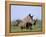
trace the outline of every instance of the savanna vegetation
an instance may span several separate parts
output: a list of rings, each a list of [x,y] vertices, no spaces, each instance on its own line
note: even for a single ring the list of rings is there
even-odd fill
[[[24,29],[26,28],[22,29],[18,26],[20,22],[21,24],[22,20],[15,20],[17,21],[12,21],[11,24],[11,32],[35,32],[33,31],[38,32],[36,31],[40,32],[41,30],[41,20],[37,20],[37,25],[32,25],[32,29]]]

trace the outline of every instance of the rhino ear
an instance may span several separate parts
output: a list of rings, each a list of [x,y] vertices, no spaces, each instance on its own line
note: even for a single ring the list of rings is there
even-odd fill
[[[31,14],[28,15],[31,16]]]

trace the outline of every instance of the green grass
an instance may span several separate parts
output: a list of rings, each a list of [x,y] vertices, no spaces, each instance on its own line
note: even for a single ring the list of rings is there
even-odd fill
[[[27,29],[21,29],[19,26],[11,25],[11,32],[41,32],[41,27],[42,29],[41,25],[42,27],[41,22],[42,21],[38,21],[37,25],[33,26],[35,25],[32,25],[32,30],[30,29],[25,30]]]
[[[13,26],[12,24],[11,28],[11,32],[21,32],[28,31],[32,31],[28,29],[27,30],[25,29],[19,29],[21,28],[17,26]]]
[[[11,28],[11,32],[32,32],[36,31],[34,32],[41,31],[40,28],[39,28],[32,26],[32,30],[30,29],[25,30],[27,29],[21,29],[21,28],[17,26],[13,26],[12,24]]]

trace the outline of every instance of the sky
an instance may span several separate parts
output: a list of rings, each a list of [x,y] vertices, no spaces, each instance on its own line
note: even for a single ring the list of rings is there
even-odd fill
[[[39,6],[23,6],[15,5],[11,5],[11,21],[19,19],[24,19],[22,18],[30,14],[33,16],[34,19],[35,17],[40,20],[41,20],[41,7]]]

